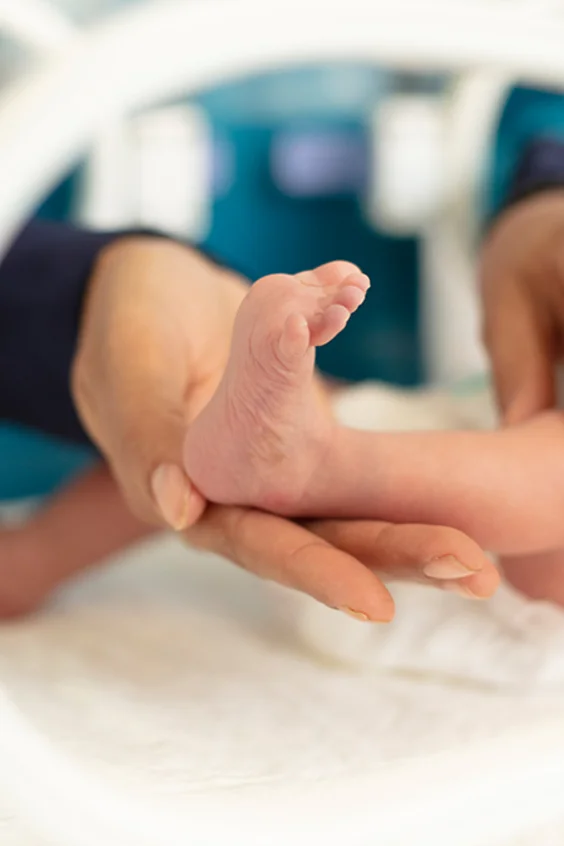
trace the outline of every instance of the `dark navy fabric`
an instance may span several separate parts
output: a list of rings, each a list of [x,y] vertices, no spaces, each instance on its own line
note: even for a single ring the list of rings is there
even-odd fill
[[[76,343],[82,302],[87,282],[96,259],[102,249],[116,238],[116,234],[87,232],[63,224],[35,221],[28,225],[15,240],[0,267],[0,419],[25,425],[76,443],[89,443],[72,404],[69,383],[70,367]]]
[[[537,139],[527,147],[517,168],[507,200],[507,206],[516,203],[534,194],[550,189],[564,187],[564,140],[547,137]]]

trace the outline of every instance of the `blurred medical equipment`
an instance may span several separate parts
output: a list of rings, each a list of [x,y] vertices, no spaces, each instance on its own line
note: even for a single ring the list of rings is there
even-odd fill
[[[150,110],[110,129],[107,138],[95,146],[75,193],[85,201],[73,206],[80,220],[91,225],[148,223],[186,233],[186,195],[193,197],[190,236],[254,279],[274,270],[292,272],[341,256],[353,257],[374,279],[370,302],[356,316],[353,329],[319,352],[319,364],[331,374],[350,379],[375,377],[402,384],[416,384],[421,378],[417,304],[417,259],[415,238],[392,238],[375,230],[362,209],[369,180],[370,116],[374,101],[387,92],[390,75],[370,66],[317,64],[313,67],[284,69],[229,81],[164,109]],[[169,163],[156,169],[157,179],[143,167],[148,158]],[[182,152],[186,135],[195,139],[189,156]],[[149,206],[141,196],[153,197]]]

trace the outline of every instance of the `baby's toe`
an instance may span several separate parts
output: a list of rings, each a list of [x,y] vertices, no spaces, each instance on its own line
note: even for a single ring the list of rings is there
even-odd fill
[[[337,336],[345,327],[350,317],[351,311],[341,304],[333,303],[327,307],[324,311],[318,314],[314,317],[310,326],[311,332],[311,341],[314,346],[321,346],[327,344]]]
[[[368,278],[358,272],[347,276],[342,285],[334,291],[328,303],[315,314],[310,324],[312,343],[317,347],[328,343],[336,337],[345,327],[352,313],[356,311],[365,299],[366,293],[370,284]]]
[[[343,305],[351,313],[357,310],[364,300],[370,284],[368,278],[360,274],[348,277],[344,284],[335,293],[333,303]]]
[[[291,313],[287,318],[282,328],[282,332],[278,341],[278,348],[279,356],[288,364],[295,360],[303,357],[309,349],[311,342],[310,330],[306,318],[298,313]]]

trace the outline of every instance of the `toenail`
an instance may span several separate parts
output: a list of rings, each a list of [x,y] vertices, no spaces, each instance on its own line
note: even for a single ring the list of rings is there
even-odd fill
[[[423,568],[423,573],[429,578],[442,580],[461,579],[470,575],[477,571],[472,570],[464,565],[455,557],[450,555],[435,558],[428,562]]]
[[[154,472],[151,479],[151,488],[154,500],[158,510],[165,523],[177,532],[184,530],[188,526],[189,506],[191,495],[191,488],[183,472],[178,466],[170,464],[162,464]]]

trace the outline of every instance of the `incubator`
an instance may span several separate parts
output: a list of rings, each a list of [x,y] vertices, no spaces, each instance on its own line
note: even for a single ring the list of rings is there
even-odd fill
[[[564,745],[562,698],[564,624],[560,614],[529,607],[505,593],[495,611],[472,610],[450,595],[431,604],[414,588],[402,595],[408,613],[376,648],[386,660],[352,668],[343,646],[358,629],[336,630],[295,597],[267,587],[224,563],[159,539],[69,589],[39,618],[0,631],[0,795],[6,798],[6,844],[75,846],[185,844],[279,844],[309,842],[422,846],[451,840],[458,846],[511,846],[561,837]],[[246,163],[266,167],[280,202],[347,196],[365,228],[363,247],[370,260],[372,230],[403,240],[405,267],[420,261],[420,337],[425,380],[439,386],[485,367],[476,337],[477,309],[473,287],[475,242],[491,198],[492,152],[500,123],[516,121],[515,99],[541,87],[546,117],[564,84],[564,18],[559,5],[473,0],[325,3],[200,0],[136,4],[92,28],[80,30],[53,14],[46,42],[30,29],[24,40],[20,24],[27,9],[31,22],[40,4],[17,0],[0,21],[36,58],[30,70],[0,89],[0,247],[5,249],[18,226],[58,186],[55,201],[64,206],[72,189],[75,218],[99,226],[150,223],[233,252],[226,234],[243,150],[236,131],[255,144]],[[353,391],[337,410],[349,423],[373,413],[375,426],[399,420],[397,397],[375,406]],[[453,618],[459,645],[487,630],[472,671],[447,656]],[[431,609],[434,651],[405,664],[406,646],[430,624],[417,616],[422,605]],[[445,426],[469,419],[466,398],[434,421]],[[286,84],[292,74],[306,105],[307,121]],[[181,174],[167,203],[157,188]],[[516,679],[530,686],[531,697],[516,696]],[[309,93],[318,95],[316,119],[312,125]],[[508,174],[501,172],[493,189],[501,193]],[[513,144],[513,155],[530,130],[527,125]],[[243,101],[255,110],[240,124]],[[404,320],[415,333],[415,290],[414,309]],[[324,625],[342,649],[331,649]],[[260,73],[255,83],[235,82]]]

